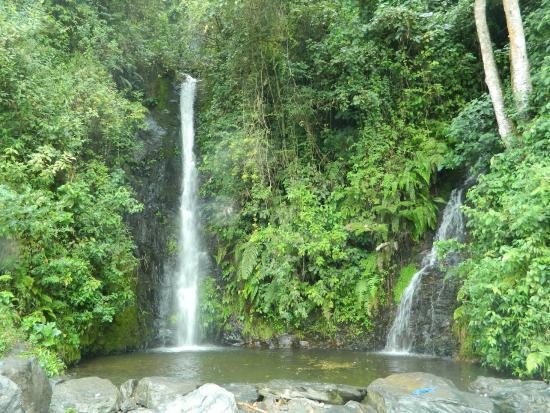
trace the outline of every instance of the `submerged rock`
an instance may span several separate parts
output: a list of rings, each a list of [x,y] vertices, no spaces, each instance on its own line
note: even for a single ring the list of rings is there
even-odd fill
[[[174,400],[179,396],[183,396],[193,391],[198,387],[198,383],[192,381],[169,377],[146,377],[139,381],[133,393],[134,400],[140,405],[152,409],[156,409]]]
[[[18,386],[21,392],[21,397],[22,405],[26,413],[43,413],[48,411],[52,395],[52,391],[48,377],[35,358],[24,358],[17,356],[4,359],[0,361],[0,375],[8,377],[11,380]]]
[[[550,385],[542,381],[526,381],[510,379],[502,379],[483,377],[478,377],[470,386],[471,390],[479,394],[492,400],[495,406],[496,413],[512,413],[516,412],[529,413],[550,413]]]
[[[403,373],[390,375],[386,378],[377,379],[368,386],[367,404],[378,413],[390,412],[395,413],[490,413],[495,412],[491,401],[478,395],[461,391],[450,381],[428,373]]]
[[[86,378],[74,379],[59,383],[53,389],[53,394],[50,409],[50,413],[65,413],[72,410],[78,413],[110,413],[118,411],[120,400],[120,391],[108,380],[95,377],[88,377]]]
[[[220,386],[213,384],[206,384],[184,396],[178,396],[160,409],[164,413],[238,413],[237,406],[234,395]]]
[[[8,378],[0,375],[0,412],[23,413],[21,391],[15,382]]]
[[[258,385],[258,393],[265,398],[284,399],[292,399],[303,398],[315,401],[332,404],[344,404],[349,400],[361,401],[365,396],[367,392],[366,388],[352,386],[339,384],[302,382],[289,380],[273,380],[265,384]]]

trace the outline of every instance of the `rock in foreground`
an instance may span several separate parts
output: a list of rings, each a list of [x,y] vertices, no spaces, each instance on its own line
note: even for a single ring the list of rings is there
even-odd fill
[[[252,384],[230,383],[232,384],[224,384],[220,386],[234,395],[237,402],[248,403],[254,403],[259,399],[259,395],[256,386]]]
[[[277,400],[272,398],[268,398],[261,402],[254,405],[239,405],[243,413],[255,413],[259,411],[274,413],[360,413],[371,413],[372,410],[369,411],[367,406],[355,401],[350,401],[343,405],[335,405],[327,404],[303,398],[292,399],[288,400]]]
[[[508,379],[503,379],[479,377],[470,385],[470,389],[483,396],[487,397],[493,401],[496,413],[513,413],[517,412],[528,413],[550,413],[550,385],[542,381],[527,381]]]
[[[0,412],[23,413],[21,397],[21,391],[16,384],[10,379],[6,377],[0,376]]]
[[[258,393],[265,398],[282,399],[297,399],[302,398],[324,403],[337,405],[341,405],[351,400],[360,401],[364,398],[367,392],[367,388],[346,385],[325,383],[317,383],[303,382],[288,380],[273,380],[269,382],[258,386]]]
[[[140,380],[132,395],[138,405],[153,409],[157,409],[166,404],[174,400],[179,396],[183,396],[195,390],[198,386],[197,382],[169,377],[147,377]]]
[[[81,413],[113,413],[118,410],[120,401],[120,394],[117,388],[108,380],[95,377],[87,377],[65,381],[54,386],[50,409],[50,413],[65,413],[72,410]]]
[[[26,413],[43,413],[48,411],[52,395],[52,391],[50,383],[46,374],[35,358],[26,358],[15,356],[0,360],[0,375],[7,377],[15,383],[20,388],[22,406]],[[10,411],[8,410],[0,410],[1,411]]]
[[[405,373],[391,375],[386,378],[374,380],[367,388],[368,393],[367,404],[378,413],[483,413],[490,413],[495,412],[492,402],[488,399],[475,394],[459,391],[451,381],[426,373]]]
[[[234,395],[216,384],[206,384],[184,396],[177,396],[176,399],[170,402],[161,408],[162,413],[238,413],[237,407]]]

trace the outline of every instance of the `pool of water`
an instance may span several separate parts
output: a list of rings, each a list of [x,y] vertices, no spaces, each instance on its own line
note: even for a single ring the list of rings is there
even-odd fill
[[[377,378],[400,372],[427,372],[450,379],[460,388],[465,389],[478,375],[495,376],[495,372],[472,364],[434,357],[389,354],[336,350],[264,350],[218,347],[192,347],[174,349],[168,348],[111,356],[99,357],[83,361],[68,372],[75,377],[97,376],[109,379],[117,385],[130,378],[138,379],[148,376],[169,376],[196,380],[203,383],[212,382],[219,384],[234,383],[259,383],[274,379],[290,379],[306,381],[329,382],[365,386]]]

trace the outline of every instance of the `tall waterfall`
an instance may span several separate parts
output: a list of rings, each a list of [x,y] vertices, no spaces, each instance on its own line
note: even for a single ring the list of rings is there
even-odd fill
[[[196,344],[197,336],[196,326],[198,297],[198,283],[201,272],[201,253],[197,212],[197,199],[198,177],[193,149],[194,145],[194,105],[196,85],[196,80],[188,75],[181,85],[180,96],[180,109],[183,171],[180,213],[179,256],[175,275],[177,320],[176,331],[176,345],[181,346]]]
[[[422,262],[422,268],[414,274],[409,284],[402,295],[395,319],[390,329],[386,342],[385,351],[390,352],[408,353],[412,349],[414,337],[411,330],[410,325],[411,312],[414,298],[420,286],[420,282],[424,273],[437,264],[437,247],[435,243],[439,241],[454,239],[462,240],[464,235],[464,227],[463,216],[460,209],[462,204],[463,189],[456,189],[451,192],[450,198],[444,210],[441,223],[434,238],[434,243],[430,251],[424,258]]]

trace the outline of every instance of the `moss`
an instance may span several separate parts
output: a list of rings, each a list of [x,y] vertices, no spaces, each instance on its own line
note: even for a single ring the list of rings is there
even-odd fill
[[[263,341],[267,341],[274,337],[276,333],[272,326],[262,320],[255,320],[251,322],[247,320],[244,325],[243,332],[246,337],[250,339],[257,339]]]
[[[170,99],[173,92],[172,79],[167,77],[158,76],[149,83],[149,89],[147,92],[146,104],[156,107],[157,110],[160,111],[167,109],[168,103]]]
[[[395,303],[399,303],[402,295],[404,291],[409,284],[414,274],[418,271],[417,267],[413,264],[409,264],[408,266],[402,267],[399,273],[399,278],[395,286],[393,291],[394,299]]]
[[[112,353],[121,352],[138,348],[142,343],[144,336],[139,325],[137,307],[131,306],[124,310],[120,315],[116,316],[112,323],[105,329],[103,333],[98,335],[93,343],[87,348],[87,352],[92,354],[97,353],[105,354]]]

